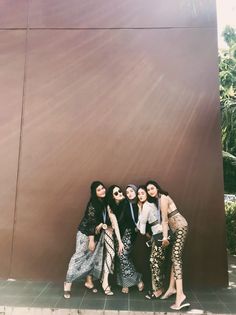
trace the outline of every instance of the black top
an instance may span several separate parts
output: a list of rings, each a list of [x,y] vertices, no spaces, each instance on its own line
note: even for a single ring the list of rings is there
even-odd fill
[[[138,221],[139,212],[138,205],[135,203],[132,204],[132,208],[131,207],[130,203],[127,199],[125,203],[125,209],[124,218],[125,226],[126,228],[130,228],[133,231],[135,231],[136,225]],[[133,208],[133,216],[132,215],[132,210]],[[133,217],[134,216],[134,219]]]
[[[132,234],[136,234],[135,227],[136,229],[136,224],[138,220],[139,210],[138,211],[138,206],[136,203],[132,204],[133,212],[134,216],[134,220],[133,220],[131,207],[129,201],[125,199],[117,205],[112,210],[113,212],[116,216],[118,222],[120,233],[122,238],[127,228],[131,229]]]
[[[82,233],[88,236],[93,235],[95,235],[95,230],[96,226],[103,222],[103,219],[101,210],[96,210],[91,201],[90,201],[87,206],[84,216],[81,221],[78,227],[78,230]]]
[[[108,214],[107,208],[106,207],[102,214],[102,221],[100,222],[102,222],[108,226],[108,227],[112,226],[109,215]]]
[[[137,221],[138,223],[139,211],[138,205],[137,203],[133,203],[132,205],[134,217],[134,221],[133,219],[131,206],[129,201],[127,200],[125,200],[124,213],[124,231],[126,228],[130,228],[131,230],[133,239],[137,238],[136,237],[137,232],[136,227]],[[146,227],[146,232],[150,234],[150,235],[152,234],[151,229],[151,227],[147,222]]]
[[[113,204],[111,207],[111,211],[115,214],[118,224],[121,237],[121,239],[123,235],[125,230],[124,213],[125,215],[125,200],[123,200],[117,205],[118,204]]]

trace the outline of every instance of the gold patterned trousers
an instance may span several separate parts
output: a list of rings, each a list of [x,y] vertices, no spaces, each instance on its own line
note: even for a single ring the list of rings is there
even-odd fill
[[[163,265],[165,260],[166,252],[166,248],[161,247],[157,247],[153,241],[152,248],[150,258],[150,263],[152,278],[152,288],[155,292],[156,291],[163,288],[163,281],[164,277],[163,272]]]
[[[174,232],[175,239],[172,250],[172,257],[171,257],[173,265],[174,276],[176,280],[178,279],[182,279],[183,274],[182,267],[183,262],[182,261],[183,252],[186,238],[187,237],[188,227],[186,226],[187,227],[179,228]]]

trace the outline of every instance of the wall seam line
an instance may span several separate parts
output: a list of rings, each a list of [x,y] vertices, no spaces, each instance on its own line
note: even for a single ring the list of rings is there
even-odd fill
[[[29,12],[30,0],[28,0],[27,15],[27,27],[20,30],[26,30],[25,35],[24,56],[24,65],[22,93],[22,100],[20,127],[19,143],[18,152],[18,161],[17,166],[16,181],[15,194],[14,211],[13,218],[12,237],[11,242],[10,261],[8,273],[8,278],[11,278],[12,274],[12,269],[14,250],[15,229],[16,225],[17,217],[17,211],[18,189],[19,180],[20,168],[21,154],[22,142],[22,134],[24,122],[24,114],[25,92],[26,75],[27,67],[27,62],[28,42],[29,20]]]

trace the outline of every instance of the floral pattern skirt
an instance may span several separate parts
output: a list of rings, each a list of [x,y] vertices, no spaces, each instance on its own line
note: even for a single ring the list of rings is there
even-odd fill
[[[103,265],[103,261],[104,239],[104,234],[102,233],[97,243],[94,251],[92,252],[88,249],[89,237],[79,231],[77,232],[76,247],[76,251],[70,260],[68,269],[66,277],[66,282],[71,283],[75,280],[79,280],[84,278],[89,275],[93,276],[94,279],[100,279],[102,271]]]
[[[130,287],[136,285],[141,282],[142,275],[136,271],[135,267],[131,259],[130,255],[132,251],[133,247],[132,237],[132,233],[131,229],[126,229],[124,234],[122,238],[122,241],[124,245],[124,249],[122,254],[120,256],[117,254],[116,264],[117,274],[117,284],[123,287]]]

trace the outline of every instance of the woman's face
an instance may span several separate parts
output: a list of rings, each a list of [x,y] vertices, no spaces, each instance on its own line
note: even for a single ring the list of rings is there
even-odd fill
[[[136,192],[130,187],[127,187],[126,191],[126,195],[129,200],[134,200],[136,196]]]
[[[144,203],[147,199],[147,194],[145,190],[141,188],[138,190],[138,198],[140,202]]]
[[[96,189],[96,194],[98,198],[104,198],[106,195],[106,190],[104,186],[103,185],[99,185]]]
[[[118,202],[124,199],[124,196],[120,188],[118,187],[114,187],[113,192],[113,197],[116,202]]]
[[[158,189],[152,184],[148,184],[147,186],[147,190],[148,194],[152,197],[157,197],[158,193]]]

